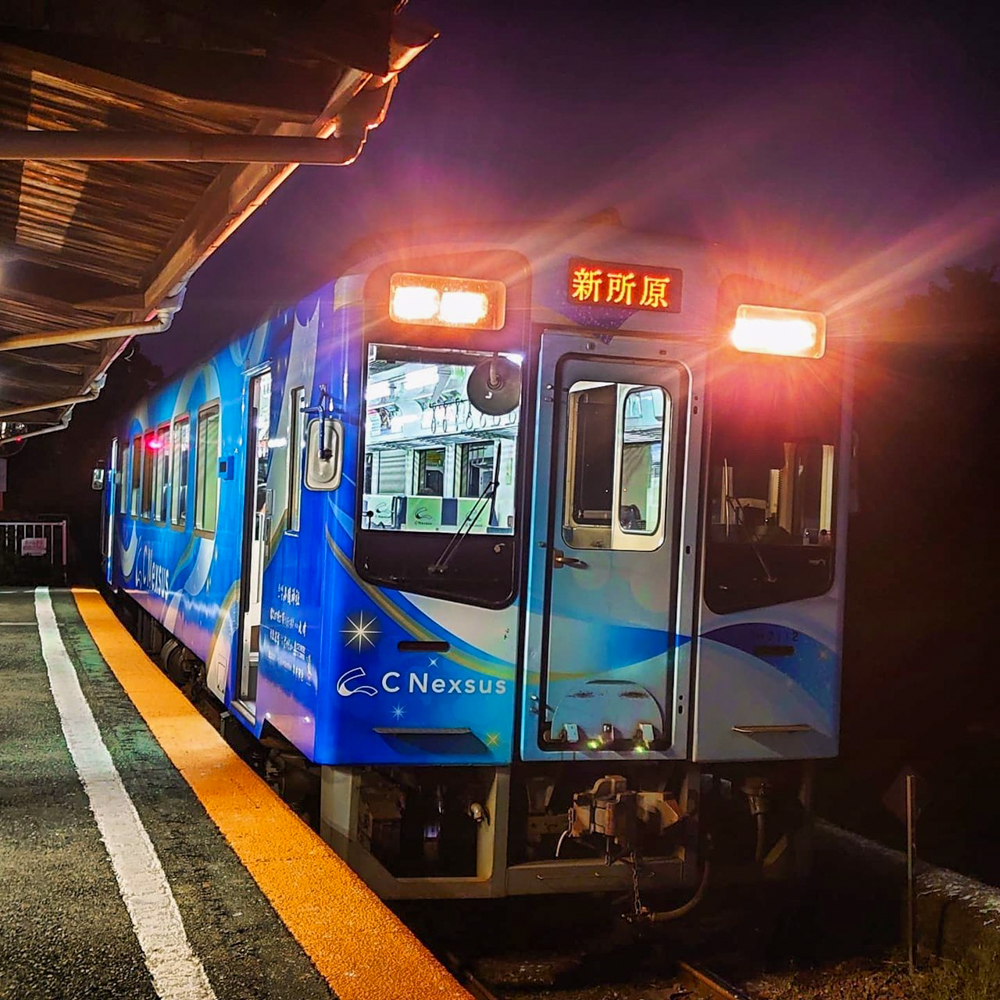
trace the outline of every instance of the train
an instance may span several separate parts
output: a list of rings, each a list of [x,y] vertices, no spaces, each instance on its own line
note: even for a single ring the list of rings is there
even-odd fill
[[[150,394],[116,426],[103,483],[103,570],[109,590],[158,636],[156,648],[219,708],[221,718],[269,755],[295,761],[317,791],[315,823],[322,837],[385,899],[476,897],[643,889],[701,893],[708,877],[738,881],[786,879],[807,865],[814,763],[838,752],[841,657],[852,449],[850,333],[793,268],[696,240],[637,232],[605,216],[579,222],[394,234],[367,240],[351,267]]]

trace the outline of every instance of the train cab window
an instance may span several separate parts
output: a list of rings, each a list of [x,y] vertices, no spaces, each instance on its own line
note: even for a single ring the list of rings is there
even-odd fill
[[[155,449],[153,485],[153,519],[160,523],[166,523],[169,507],[169,498],[170,480],[169,471],[171,454],[170,445],[170,427],[169,424],[160,427],[153,441]]]
[[[287,447],[288,475],[287,527],[290,532],[300,531],[301,517],[302,482],[305,448],[305,417],[302,411],[305,404],[305,391],[302,386],[292,390],[290,395],[289,428]]]
[[[185,416],[174,420],[171,437],[172,458],[171,463],[171,524],[180,527],[185,526],[187,518],[187,508],[190,443],[190,427],[189,418]]]
[[[667,449],[667,430],[670,420],[670,398],[661,386],[644,386],[620,383],[580,381],[569,389],[566,476],[564,503],[563,540],[573,548],[595,548],[650,551],[663,542],[666,487],[663,457]]]
[[[706,602],[714,612],[725,613],[819,596],[828,590],[833,581],[835,528],[834,483],[837,458],[836,446],[839,418],[836,394],[816,380],[770,385],[760,374],[753,383],[735,391],[720,378],[713,412],[707,517]]]
[[[132,439],[131,456],[131,469],[129,494],[130,498],[129,505],[129,512],[132,517],[140,516],[142,470],[143,466],[142,443],[142,435],[137,435]]]
[[[195,528],[201,532],[214,533],[217,525],[219,484],[218,465],[220,455],[219,416],[219,408],[216,404],[199,412],[197,427],[195,498]]]
[[[502,606],[512,596],[519,486],[519,390],[510,397],[508,412],[490,415],[476,408],[467,389],[476,366],[489,365],[494,355],[482,351],[376,344],[369,347],[366,396],[367,410],[359,480],[364,484],[359,506],[359,531],[354,555],[362,577],[383,584],[489,606]],[[520,357],[509,355],[504,364],[520,365]]]

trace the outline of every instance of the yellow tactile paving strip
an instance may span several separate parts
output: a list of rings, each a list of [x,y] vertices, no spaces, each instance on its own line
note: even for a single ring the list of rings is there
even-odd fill
[[[99,650],[154,735],[285,924],[341,1000],[414,1000],[426,997],[470,1000],[469,995],[402,923],[331,849],[293,814],[277,795],[241,760],[133,640],[96,591],[73,588],[78,609]]]

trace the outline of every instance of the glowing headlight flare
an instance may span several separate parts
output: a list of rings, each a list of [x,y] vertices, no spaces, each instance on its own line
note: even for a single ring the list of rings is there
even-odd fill
[[[730,333],[731,342],[738,350],[746,352],[819,359],[825,352],[826,318],[823,313],[754,305],[742,304],[737,309],[734,325]]]
[[[472,291],[447,291],[442,294],[439,312],[439,317],[443,323],[465,326],[474,326],[478,324],[487,316],[489,309],[489,297],[484,293]]]
[[[392,320],[399,323],[493,330],[502,329],[505,319],[506,287],[502,281],[400,272],[390,277],[389,315]]]
[[[441,303],[441,293],[435,288],[417,285],[404,285],[393,288],[391,307],[392,318],[398,321],[420,323],[432,320],[438,315]]]

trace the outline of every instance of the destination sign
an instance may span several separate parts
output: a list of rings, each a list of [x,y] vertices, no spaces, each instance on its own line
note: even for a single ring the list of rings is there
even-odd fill
[[[572,302],[578,304],[676,313],[680,311],[682,271],[678,269],[571,258],[569,262],[567,294]]]

